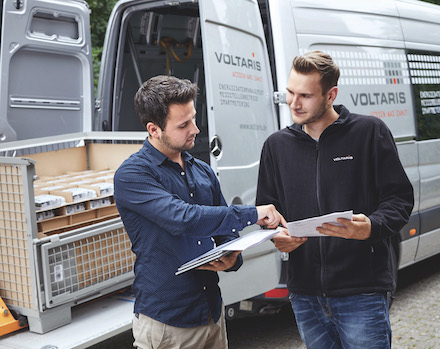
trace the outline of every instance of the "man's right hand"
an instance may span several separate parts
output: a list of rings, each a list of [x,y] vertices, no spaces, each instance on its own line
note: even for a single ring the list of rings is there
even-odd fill
[[[271,205],[256,206],[257,210],[258,216],[257,224],[264,226],[266,226],[271,229],[276,229],[280,224],[286,228],[287,228],[287,223],[283,216],[277,211],[274,205],[270,204]]]
[[[273,237],[273,241],[275,246],[279,251],[288,253],[294,250],[300,246],[307,241],[307,237],[291,237],[287,230],[283,230],[283,231],[277,234]]]

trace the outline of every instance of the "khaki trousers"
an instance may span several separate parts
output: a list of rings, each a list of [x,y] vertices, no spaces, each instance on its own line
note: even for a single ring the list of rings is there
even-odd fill
[[[208,324],[192,328],[183,328],[175,327],[162,323],[142,314],[138,314],[138,317],[134,316],[133,321],[133,335],[135,340],[133,346],[139,349],[227,349],[228,347],[226,327],[224,313],[224,308],[219,320],[215,323],[211,319]]]

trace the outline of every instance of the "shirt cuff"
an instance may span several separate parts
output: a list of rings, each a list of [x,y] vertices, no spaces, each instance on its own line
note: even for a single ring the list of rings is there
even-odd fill
[[[239,221],[235,221],[239,224],[239,226],[235,226],[231,229],[232,233],[236,234],[240,231],[248,226],[249,226],[256,223],[258,218],[258,214],[255,206],[235,205],[234,206],[234,210]]]

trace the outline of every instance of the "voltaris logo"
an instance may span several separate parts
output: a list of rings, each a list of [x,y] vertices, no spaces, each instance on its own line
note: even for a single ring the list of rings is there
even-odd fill
[[[354,158],[353,156],[349,155],[348,156],[344,156],[338,157],[333,158],[334,163],[335,162],[342,161],[353,160]]]
[[[260,62],[254,59],[251,59],[225,53],[214,52],[218,63],[222,63],[222,64],[246,68],[258,71],[261,71],[261,66]],[[254,58],[254,54],[253,52],[252,57]]]

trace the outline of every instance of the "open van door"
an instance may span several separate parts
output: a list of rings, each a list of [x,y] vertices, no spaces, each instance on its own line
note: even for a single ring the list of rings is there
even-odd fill
[[[210,162],[220,181],[223,193],[228,204],[254,204],[255,200],[260,154],[263,144],[267,137],[277,129],[276,115],[273,102],[273,88],[270,66],[260,12],[256,1],[229,2],[225,1],[199,1],[206,86],[206,94],[211,157]],[[230,304],[256,295],[275,288],[279,282],[280,270],[280,256],[270,241],[244,252],[244,264],[237,273],[221,273],[221,285],[225,304]]]
[[[0,86],[0,143],[75,132],[90,131],[92,126],[93,96],[93,78],[89,15],[89,8],[85,2],[60,0],[29,0],[23,1],[5,0],[3,6],[3,30],[1,40],[1,70],[2,82]]]

